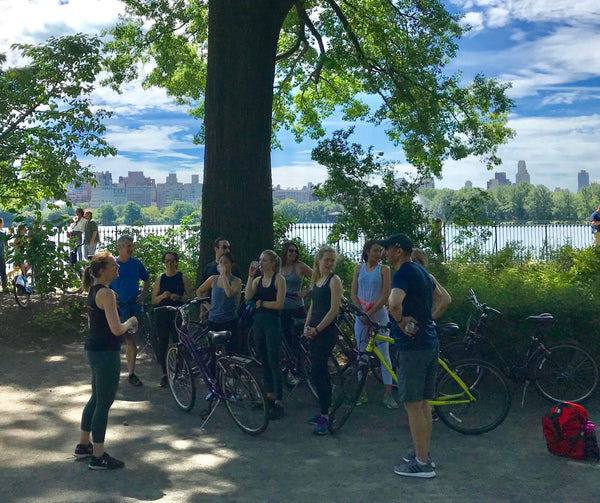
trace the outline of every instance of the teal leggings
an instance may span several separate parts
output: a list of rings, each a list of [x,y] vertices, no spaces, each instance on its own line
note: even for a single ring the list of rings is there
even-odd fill
[[[86,351],[87,360],[90,365],[92,373],[92,394],[88,402],[84,408],[81,421],[81,431],[92,431],[92,438],[94,443],[104,443],[105,436],[108,419],[108,413],[116,395],[120,376],[120,351]]]

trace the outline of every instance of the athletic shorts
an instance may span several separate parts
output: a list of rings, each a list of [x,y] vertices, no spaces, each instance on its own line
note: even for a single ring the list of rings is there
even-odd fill
[[[436,375],[437,371],[439,348],[437,345],[435,348],[423,350],[409,351],[398,351],[398,368],[397,372],[398,384],[398,398],[401,403],[405,403],[418,402],[435,398],[435,393]]]

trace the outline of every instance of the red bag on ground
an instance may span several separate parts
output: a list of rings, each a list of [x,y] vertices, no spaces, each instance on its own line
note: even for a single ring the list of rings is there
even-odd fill
[[[574,403],[564,402],[552,408],[550,413],[542,418],[543,431],[549,451],[556,455],[569,457],[579,460],[598,460],[599,456],[598,447],[593,423],[589,422],[586,409],[582,406]]]

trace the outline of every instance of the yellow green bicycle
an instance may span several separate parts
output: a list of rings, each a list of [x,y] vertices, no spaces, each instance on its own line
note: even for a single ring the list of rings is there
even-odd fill
[[[468,435],[480,434],[493,430],[501,424],[508,414],[511,404],[511,395],[505,379],[497,368],[483,360],[471,359],[448,363],[441,356],[438,360],[442,371],[437,380],[436,398],[429,401],[442,421],[453,430]],[[366,317],[370,323],[369,340],[364,355],[355,350],[348,357],[348,364],[333,380],[332,405],[329,416],[330,424],[329,428],[332,433],[337,432],[349,418],[363,389],[369,370],[370,355],[374,354],[388,370],[397,383],[396,373],[385,360],[377,346],[377,340],[394,344],[394,339],[380,334],[388,329],[372,320],[361,309],[351,306],[356,315]]]

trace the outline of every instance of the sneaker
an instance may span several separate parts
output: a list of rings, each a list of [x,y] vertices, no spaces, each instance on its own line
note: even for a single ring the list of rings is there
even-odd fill
[[[384,395],[383,404],[389,409],[398,409],[399,405],[391,394],[386,394]]]
[[[163,375],[160,382],[160,387],[165,388],[169,386],[169,384],[168,379],[166,375]],[[139,382],[139,379],[138,380]]]
[[[362,393],[361,391],[361,394],[356,403],[356,406],[360,406],[364,404],[368,403],[368,396],[366,390],[363,389]]]
[[[290,372],[287,376],[286,382],[288,386],[293,387],[297,386],[300,382],[301,382],[299,378],[298,378],[291,373]]]
[[[284,416],[284,409],[281,403],[275,402],[274,402],[270,409],[270,419],[273,420],[278,420],[283,418]]]
[[[98,457],[92,456],[91,460],[88,466],[89,469],[94,470],[106,470],[119,469],[124,467],[125,463],[112,457],[107,453],[105,452],[102,456]]]
[[[416,459],[416,453],[414,449],[406,453],[402,458],[402,460],[407,463],[410,463]],[[428,462],[431,464],[432,468],[436,468],[436,464],[435,463],[431,458],[430,454],[428,452]]]
[[[136,386],[143,386],[143,384],[139,379],[134,373],[130,374],[129,375],[128,380],[131,385]]]
[[[394,467],[394,472],[398,475],[403,476],[423,478],[433,478],[436,474],[430,461],[425,464],[421,465],[415,458],[410,462],[405,464],[399,465]]]
[[[93,447],[92,443],[90,443],[86,445],[80,444],[77,445],[74,452],[74,456],[77,458],[83,458],[87,457],[92,456],[93,452]]]
[[[319,417],[316,424],[314,429],[313,430],[313,434],[320,435],[320,436],[327,435],[328,433],[329,422],[328,419],[322,416],[319,416]]]
[[[316,414],[316,415],[309,419],[307,422],[310,425],[317,425],[318,423],[318,421],[321,416],[320,414]]]

